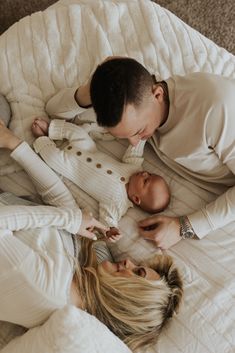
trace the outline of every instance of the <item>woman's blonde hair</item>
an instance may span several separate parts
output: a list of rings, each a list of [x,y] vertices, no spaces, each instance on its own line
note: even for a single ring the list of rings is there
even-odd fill
[[[172,258],[165,255],[157,255],[149,261],[141,264],[156,270],[160,276],[160,280],[147,280],[139,276],[127,277],[116,277],[109,274],[102,268],[98,267],[95,253],[92,249],[92,242],[88,241],[84,238],[82,241],[82,246],[80,264],[76,269],[78,289],[84,304],[84,308],[91,314],[95,316],[102,322],[115,334],[121,339],[133,350],[146,345],[152,345],[156,342],[161,331],[169,321],[173,315],[177,311],[182,297],[183,289],[182,281],[179,273],[173,264]]]

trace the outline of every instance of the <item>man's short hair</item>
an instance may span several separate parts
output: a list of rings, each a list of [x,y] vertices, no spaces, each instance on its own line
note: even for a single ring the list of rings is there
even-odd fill
[[[97,122],[100,126],[109,127],[114,127],[120,123],[124,108],[127,104],[131,104],[137,107],[142,101],[144,96],[146,96],[151,93],[151,89],[154,82],[152,77],[146,68],[134,59],[130,58],[115,58],[107,61],[98,66],[92,77],[90,89],[91,101],[97,117]]]

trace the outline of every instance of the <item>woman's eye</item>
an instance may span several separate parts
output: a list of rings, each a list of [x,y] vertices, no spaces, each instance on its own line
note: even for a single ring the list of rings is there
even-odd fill
[[[145,267],[138,267],[140,268],[136,268],[134,272],[135,272],[135,274],[141,277],[145,277],[146,276],[146,272],[144,268]]]

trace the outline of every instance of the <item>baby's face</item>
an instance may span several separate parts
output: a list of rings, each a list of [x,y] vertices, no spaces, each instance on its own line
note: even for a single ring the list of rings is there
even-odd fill
[[[143,172],[138,172],[134,174],[130,177],[127,189],[128,196],[131,201],[146,211],[151,213],[160,211],[167,207],[170,200],[170,193],[169,188],[167,184],[164,179],[160,176],[155,174],[151,174],[146,171],[141,171]]]

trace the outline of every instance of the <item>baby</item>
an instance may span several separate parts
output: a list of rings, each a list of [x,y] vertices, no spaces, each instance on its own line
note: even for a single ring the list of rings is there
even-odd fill
[[[159,212],[165,209],[169,203],[170,199],[170,193],[168,185],[162,177],[158,175],[148,173],[147,171],[141,171],[145,141],[141,141],[136,147],[129,146],[124,155],[121,162],[98,150],[94,141],[90,136],[87,129],[81,126],[66,122],[60,119],[52,120],[50,124],[45,120],[37,117],[32,125],[32,131],[35,137],[39,137],[34,141],[34,149],[51,168],[58,173],[67,178],[78,186],[89,195],[99,202],[99,220],[109,227],[118,227],[118,222],[123,215],[127,212],[128,208],[133,206],[133,203],[148,212],[153,213]],[[65,138],[69,143],[65,148],[61,149],[56,146],[53,140],[62,140]],[[86,127],[90,126],[86,123]]]

